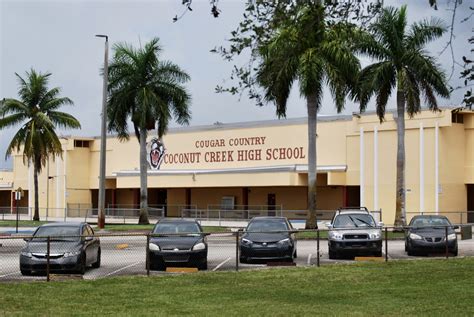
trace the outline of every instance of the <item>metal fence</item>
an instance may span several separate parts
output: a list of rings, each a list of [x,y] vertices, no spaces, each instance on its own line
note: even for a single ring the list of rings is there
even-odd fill
[[[249,261],[243,259],[242,246],[249,231],[236,231],[205,233],[206,246],[206,263],[189,261],[182,262],[183,256],[195,248],[185,249],[178,246],[172,249],[167,248],[166,243],[156,243],[154,239],[173,237],[173,234],[155,235],[150,233],[138,234],[108,234],[96,233],[90,236],[62,236],[36,237],[31,241],[32,235],[12,236],[0,236],[0,281],[24,280],[79,279],[96,279],[122,275],[146,275],[169,274],[174,272],[195,271],[197,266],[202,271],[237,271],[274,266],[318,266],[355,260],[353,255],[332,260],[328,251],[328,229],[300,230],[279,232],[285,236],[296,236],[295,259],[265,259]],[[383,256],[355,258],[364,260],[387,261],[391,259],[408,259],[405,249],[404,233],[397,234],[393,231],[404,231],[410,228],[380,227]],[[472,239],[458,241],[459,256],[474,256],[474,243]],[[448,247],[448,226],[443,237],[447,247],[434,254],[447,259],[452,256]],[[253,241],[261,251],[274,250],[279,242],[275,241],[266,244]],[[157,254],[167,261],[164,267],[157,264],[156,259]],[[79,243],[89,244],[90,252],[83,253],[84,247],[79,248]],[[195,233],[180,233],[180,238],[196,237]],[[348,231],[357,229],[344,229],[346,235]],[[267,233],[276,234],[275,230]]]
[[[194,209],[183,208],[181,212],[181,218],[193,218],[201,220],[215,220],[220,222],[227,220],[239,221],[240,220],[247,221],[254,217],[263,216],[268,216],[285,217],[290,220],[307,220],[308,210],[285,210],[281,209],[277,210],[259,209],[261,208],[244,210],[240,209]],[[328,221],[332,219],[336,211],[334,210],[317,210],[316,216],[319,221]],[[382,210],[369,211],[377,219],[382,219]]]

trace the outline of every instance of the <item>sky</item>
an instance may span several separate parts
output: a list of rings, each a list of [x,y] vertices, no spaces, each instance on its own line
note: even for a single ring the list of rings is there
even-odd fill
[[[245,95],[239,96],[215,93],[215,86],[229,84],[229,77],[233,64],[225,61],[218,55],[210,52],[212,48],[226,44],[231,32],[241,20],[244,9],[244,0],[220,0],[218,4],[221,14],[217,19],[210,15],[211,7],[208,0],[193,0],[192,11],[188,11],[177,23],[172,18],[186,11],[179,0],[0,0],[0,98],[18,98],[18,84],[15,73],[25,76],[25,72],[33,68],[37,71],[52,73],[50,87],[61,87],[61,96],[66,96],[74,100],[74,107],[67,106],[61,109],[72,114],[81,122],[82,128],[78,130],[60,130],[58,134],[84,136],[100,136],[100,117],[102,97],[102,78],[100,74],[104,56],[104,40],[93,36],[97,34],[108,34],[111,45],[118,42],[127,42],[138,48],[154,37],[159,37],[163,50],[160,58],[176,63],[192,77],[187,86],[192,96],[190,126],[213,124],[218,121],[224,123],[276,119],[274,105],[259,107]],[[387,0],[384,5],[399,6],[408,2],[408,17],[410,22],[434,16],[444,19],[450,25],[451,13],[448,9],[448,0],[439,0],[439,10],[435,11],[429,7],[428,0]],[[457,60],[470,52],[466,40],[472,33],[472,25],[459,22],[469,14],[468,4],[466,0],[457,13],[455,24],[454,50]],[[448,40],[447,35],[427,47],[431,54],[438,58],[443,69],[449,74],[451,69],[451,56],[448,49],[443,55],[439,54]],[[305,103],[295,88],[289,99],[287,118],[306,117]],[[15,129],[0,130],[0,168],[9,168],[12,162],[4,160],[5,150],[15,131]],[[336,114],[334,103],[326,90],[320,114]],[[439,99],[439,104],[443,106],[460,104],[464,90],[456,90],[449,100]],[[461,68],[457,68],[450,83],[453,87],[463,84],[458,78]],[[356,104],[348,102],[344,114],[358,111]],[[396,105],[393,94],[388,105],[392,108]],[[373,110],[373,102],[367,109]],[[246,62],[243,57],[238,63]]]

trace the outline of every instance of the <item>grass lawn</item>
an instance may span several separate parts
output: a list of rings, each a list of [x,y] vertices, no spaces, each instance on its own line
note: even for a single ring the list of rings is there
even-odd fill
[[[21,220],[18,222],[18,226],[21,227],[36,227],[46,223],[48,223],[48,221],[37,221],[25,220]],[[14,220],[2,220],[4,221],[0,221],[0,227],[16,227],[16,221]]]
[[[43,316],[105,315],[134,316],[168,316],[172,315],[221,316],[297,316],[305,315],[372,316],[388,315],[392,316],[417,315],[430,316],[473,316],[474,280],[473,270],[474,258],[461,258],[446,260],[425,260],[391,261],[387,263],[366,263],[331,265],[307,268],[293,268],[216,273],[206,272],[185,275],[144,277],[120,277],[89,281],[35,282],[0,283],[0,315]]]

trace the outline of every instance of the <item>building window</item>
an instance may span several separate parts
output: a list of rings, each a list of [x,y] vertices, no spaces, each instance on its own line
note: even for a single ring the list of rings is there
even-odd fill
[[[463,114],[457,113],[452,112],[452,123],[458,123],[463,124]]]
[[[89,141],[85,140],[74,140],[74,147],[83,148],[88,148],[89,146]]]

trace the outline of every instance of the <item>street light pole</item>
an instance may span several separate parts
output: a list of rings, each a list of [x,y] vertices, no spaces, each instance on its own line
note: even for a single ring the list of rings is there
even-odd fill
[[[107,107],[107,97],[108,75],[108,36],[99,34],[95,36],[97,37],[105,38],[104,68],[103,73],[103,92],[102,107],[101,130],[100,160],[99,190],[98,203],[99,210],[98,215],[98,227],[102,229],[105,224],[105,181],[106,159],[106,129]]]

